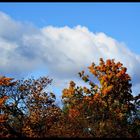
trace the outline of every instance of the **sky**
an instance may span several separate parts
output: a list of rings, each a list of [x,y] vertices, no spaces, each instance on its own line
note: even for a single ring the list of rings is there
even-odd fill
[[[31,75],[35,77],[44,76],[48,76],[53,79],[53,83],[51,89],[60,97],[62,89],[67,87],[70,80],[74,80],[78,84],[84,85],[79,78],[77,73],[82,70],[87,70],[87,67],[93,62],[98,63],[100,57],[107,59],[115,59],[116,61],[120,61],[128,68],[128,72],[132,78],[133,94],[138,94],[140,83],[140,76],[139,72],[140,66],[140,27],[140,3],[111,3],[107,2],[105,3],[101,2],[83,3],[58,3],[60,2],[50,3],[45,2],[43,3],[36,2],[29,3],[25,2],[23,3],[8,2],[4,3],[0,3],[0,74],[13,77],[27,77]]]

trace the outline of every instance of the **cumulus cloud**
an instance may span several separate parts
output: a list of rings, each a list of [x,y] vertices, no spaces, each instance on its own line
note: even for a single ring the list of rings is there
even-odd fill
[[[72,28],[67,26],[63,27],[58,27],[48,26],[41,28],[36,27],[30,24],[17,21],[13,19],[5,13],[1,12],[0,13],[0,73],[4,75],[9,73],[14,75],[25,75],[32,72],[36,70],[46,69],[46,73],[52,77],[53,77],[56,85],[62,87],[67,84],[72,79],[79,81],[77,73],[82,70],[87,68],[92,62],[98,63],[100,57],[107,59],[115,59],[116,62],[121,61],[128,69],[128,73],[131,75],[134,85],[138,85],[140,82],[140,77],[139,73],[140,65],[140,55],[135,54],[130,51],[124,43],[118,41],[102,32],[94,33],[86,27],[78,25]],[[64,83],[63,85],[59,83]],[[74,78],[77,77],[77,79]]]

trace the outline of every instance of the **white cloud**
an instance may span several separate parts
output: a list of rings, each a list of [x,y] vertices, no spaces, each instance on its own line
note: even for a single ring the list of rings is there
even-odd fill
[[[140,65],[140,56],[133,53],[126,47],[124,43],[119,42],[113,38],[108,36],[104,33],[100,32],[101,33],[94,33],[88,30],[88,28],[83,26],[78,25],[78,26],[71,28],[66,26],[64,27],[58,27],[48,26],[41,29],[33,26],[33,25],[16,21],[4,13],[0,12],[0,72],[5,75],[9,73],[14,75],[18,75],[30,73],[35,70],[40,70],[41,68],[45,69],[50,77],[53,77],[56,84],[62,87],[67,86],[68,81],[77,77],[78,82],[78,77],[77,73],[82,70],[87,68],[93,61],[98,64],[100,56],[105,59],[110,59],[114,58],[116,61],[120,61],[128,68],[128,72],[132,77],[134,85],[140,83],[140,77],[139,73]],[[59,83],[66,83],[62,84]]]

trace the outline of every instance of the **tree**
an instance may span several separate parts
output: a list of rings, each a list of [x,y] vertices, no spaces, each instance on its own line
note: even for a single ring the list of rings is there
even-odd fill
[[[130,122],[130,130],[132,134],[133,137],[139,138],[140,136],[140,94],[136,96],[136,98],[135,96],[133,100],[134,102],[135,108],[133,112],[133,114],[130,120],[131,124]]]
[[[15,82],[11,81],[14,79],[3,76],[1,76],[0,79],[0,128],[1,132],[0,133],[0,137],[8,137],[10,136],[10,132],[8,131],[10,131],[6,126],[5,124],[7,123],[8,115],[9,114],[5,113],[5,103],[6,101],[9,97],[6,95],[4,93],[5,90],[3,89],[8,88],[15,85]]]
[[[88,67],[90,74],[88,75],[83,71],[79,72],[79,75],[84,82],[86,83],[84,87],[80,86],[76,86],[76,84],[74,81],[70,81],[69,87],[64,89],[62,95],[63,107],[61,110],[55,103],[56,96],[47,90],[52,81],[47,77],[41,77],[37,79],[32,78],[24,80],[15,80],[12,78],[4,77],[0,77],[0,137],[35,137],[39,138],[46,137],[86,137],[84,138],[93,137],[104,137],[115,138],[119,137],[138,138],[140,137],[140,95],[133,97],[131,89],[132,86],[130,77],[127,73],[127,68],[123,66],[123,64],[119,62],[115,63],[114,59],[110,60],[109,58],[105,63],[101,57],[99,65],[92,64],[92,65]]]
[[[76,84],[72,81],[70,83],[69,88],[64,89],[62,99],[63,97],[64,109],[67,114],[68,114],[69,118],[73,119],[73,120],[77,119],[77,121],[82,123],[81,124],[85,129],[90,128],[90,132],[89,133],[94,137],[132,137],[129,133],[128,124],[128,120],[135,109],[135,105],[132,102],[134,97],[133,97],[131,89],[132,83],[131,85],[131,80],[130,76],[126,73],[127,69],[126,67],[123,67],[122,63],[118,62],[116,64],[114,59],[110,60],[109,58],[105,63],[101,57],[99,65],[97,66],[93,63],[88,68],[90,72],[98,81],[98,83],[94,83],[92,79],[91,75],[86,75],[84,71],[80,72],[79,75],[86,83],[90,85],[90,88],[78,86],[76,88]]]
[[[11,79],[6,79],[7,81],[4,85],[2,82],[0,89],[0,96],[4,98],[5,100],[5,97],[8,97],[8,101],[7,101],[2,109],[2,113],[7,114],[7,120],[5,124],[5,126],[12,134],[12,136],[21,137],[42,137],[43,133],[47,132],[46,131],[47,125],[48,123],[46,122],[49,117],[50,119],[51,115],[49,114],[53,114],[53,110],[58,108],[55,104],[55,95],[52,93],[46,91],[49,84],[50,85],[52,81],[52,80],[48,79],[48,77],[42,77],[36,80],[32,78],[25,80],[18,80],[12,84],[10,82]]]

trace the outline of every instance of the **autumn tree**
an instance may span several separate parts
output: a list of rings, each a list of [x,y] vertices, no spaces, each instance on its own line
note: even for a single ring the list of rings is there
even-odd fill
[[[133,103],[134,101],[135,108],[131,117],[130,121],[130,125],[128,126],[130,126],[130,130],[133,137],[140,138],[140,94],[139,94],[133,98]]]
[[[63,112],[62,111],[59,117],[59,120],[53,125],[52,126],[49,130],[48,133],[49,133],[49,137],[65,138],[76,138],[74,137],[80,138],[78,137],[83,138],[87,138],[91,136],[87,133],[83,133],[83,127],[80,123],[80,122],[73,120],[72,120]]]
[[[126,73],[127,69],[126,67],[123,67],[122,63],[118,62],[116,64],[114,59],[110,60],[109,58],[105,63],[101,57],[98,67],[93,63],[88,68],[91,75],[86,75],[84,71],[79,72],[79,76],[88,84],[89,84],[90,88],[78,86],[71,80],[69,87],[63,90],[63,97],[62,95],[64,106],[64,110],[71,120],[76,120],[82,124],[83,128],[83,134],[85,129],[89,129],[88,133],[93,137],[131,137],[128,126],[128,120],[132,114],[135,109],[135,105],[133,103],[133,97],[131,89],[132,83],[131,85],[131,80],[130,76]],[[96,78],[99,82],[92,82]]]
[[[123,66],[123,64],[119,62],[116,63],[114,59],[110,60],[109,58],[106,62],[101,58],[98,66],[93,63],[88,67],[90,74],[87,75],[84,71],[79,72],[80,78],[85,82],[85,86],[77,86],[74,81],[70,81],[69,87],[63,90],[62,99],[63,107],[62,109],[55,104],[55,95],[48,90],[48,86],[51,84],[52,80],[47,77],[41,77],[37,79],[31,78],[23,80],[15,80],[12,78],[4,77],[0,77],[0,137],[35,137],[39,138],[46,137],[93,137],[109,137],[113,138],[122,137],[140,137],[140,95],[134,97],[132,94],[131,87],[132,87],[131,78],[127,73],[127,68]]]
[[[7,85],[1,84],[0,89],[0,94],[3,98],[1,99],[5,100],[7,96],[9,98],[8,99],[2,111],[6,114],[7,114],[7,121],[6,125],[8,130],[9,128],[14,131],[16,136],[19,137],[43,137],[44,133],[47,133],[48,127],[49,129],[48,125],[52,125],[54,121],[50,122],[46,121],[51,121],[50,117],[51,118],[55,116],[57,119],[57,115],[54,115],[56,110],[60,110],[58,109],[60,108],[55,105],[55,95],[47,90],[47,87],[51,84],[52,80],[51,80],[47,77],[42,77],[38,79],[31,78],[26,80],[17,80],[16,82],[13,86],[9,86],[11,85],[7,83],[5,84]]]
[[[9,97],[8,95],[4,94],[5,90],[5,88],[8,88],[14,86],[16,82],[13,82],[13,78],[9,78],[4,76],[1,76],[0,79],[0,131],[1,129],[0,133],[0,137],[9,137],[10,135],[10,129],[8,129],[12,127],[7,127],[10,125],[6,125],[7,123],[8,117],[9,117],[8,113],[5,112],[6,105],[5,101],[6,102]],[[13,129],[13,132],[15,135],[14,131]]]

